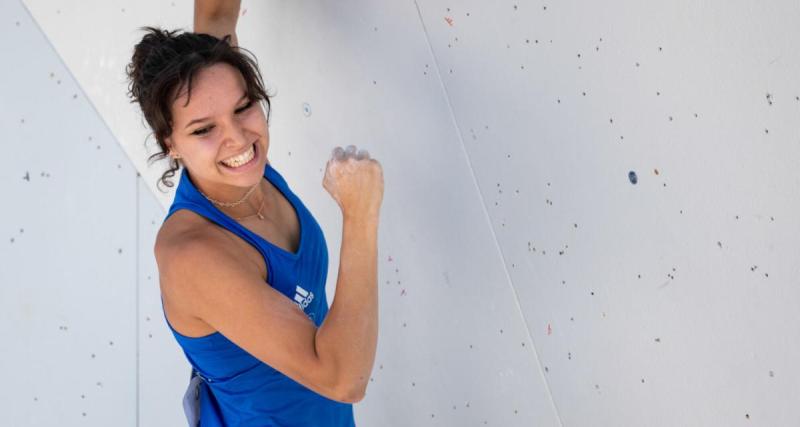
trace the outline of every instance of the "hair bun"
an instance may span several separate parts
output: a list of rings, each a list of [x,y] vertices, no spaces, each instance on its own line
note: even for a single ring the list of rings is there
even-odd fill
[[[175,39],[174,35],[178,30],[171,31],[148,26],[138,28],[148,32],[134,48],[131,62],[126,66],[126,72],[130,81],[129,88],[129,95],[133,102],[140,102],[147,97],[146,89],[150,86],[149,84],[170,58],[175,59],[175,49],[171,46]]]

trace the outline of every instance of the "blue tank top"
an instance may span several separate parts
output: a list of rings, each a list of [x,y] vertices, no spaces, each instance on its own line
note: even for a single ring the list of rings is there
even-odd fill
[[[168,325],[193,369],[191,375],[202,378],[199,389],[200,415],[200,427],[238,426],[311,427],[355,427],[352,404],[335,401],[318,394],[264,363],[229,340],[218,331],[202,337],[190,337],[182,335],[174,329],[163,313]],[[199,192],[189,177],[187,169],[182,170],[175,198],[164,221],[178,209],[189,209],[233,233],[256,248],[263,256],[267,269],[266,285],[270,285],[296,303],[317,326],[321,325],[328,311],[325,288],[328,266],[328,252],[322,229],[298,197],[292,192],[284,179],[271,165],[267,163],[263,176],[278,189],[293,207],[298,217],[300,233],[297,253],[289,252],[273,244],[246,228],[218,209]]]

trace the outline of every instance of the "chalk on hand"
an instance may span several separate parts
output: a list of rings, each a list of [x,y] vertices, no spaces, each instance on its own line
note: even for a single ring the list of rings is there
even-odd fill
[[[344,159],[345,155],[345,151],[339,146],[338,146],[333,149],[332,153],[332,157],[335,159],[340,160]]]

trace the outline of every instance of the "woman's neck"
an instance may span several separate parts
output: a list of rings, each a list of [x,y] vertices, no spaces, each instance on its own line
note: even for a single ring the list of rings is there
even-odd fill
[[[226,196],[215,196],[218,192],[209,193],[195,185],[204,197],[205,197],[220,210],[229,216],[234,218],[245,217],[255,215],[260,206],[263,213],[266,206],[271,199],[264,197],[269,197],[270,191],[268,183],[263,178],[253,187],[239,190],[235,193],[230,193]],[[246,198],[235,206],[225,206],[215,202],[232,203],[236,203],[246,196]]]

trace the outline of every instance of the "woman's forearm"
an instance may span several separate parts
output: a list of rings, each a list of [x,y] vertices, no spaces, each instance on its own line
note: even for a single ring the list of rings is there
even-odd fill
[[[317,331],[315,344],[320,360],[337,371],[338,382],[349,402],[357,402],[364,397],[374,363],[376,352],[378,333],[377,244],[378,218],[360,221],[344,219],[339,270],[334,298],[327,316]]]
[[[221,19],[228,20],[233,20],[234,24],[236,23],[239,13],[241,0],[195,0],[194,7],[194,18],[196,23],[197,19],[217,20]]]
[[[199,33],[209,34],[221,39],[228,34],[231,36],[231,46],[238,46],[238,41],[235,30],[238,20],[240,4],[240,0],[228,0],[224,1],[216,0],[195,0],[194,15],[194,32]]]

